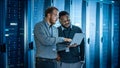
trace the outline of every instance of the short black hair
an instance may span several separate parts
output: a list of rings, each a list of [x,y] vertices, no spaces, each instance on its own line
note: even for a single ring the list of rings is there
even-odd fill
[[[66,11],[61,11],[59,14],[59,18],[61,18],[61,16],[68,15],[70,14]]]
[[[57,11],[59,10],[55,7],[51,6],[52,7],[48,7],[45,11],[45,16],[46,18],[48,13],[52,13],[54,11],[52,10],[57,10]]]

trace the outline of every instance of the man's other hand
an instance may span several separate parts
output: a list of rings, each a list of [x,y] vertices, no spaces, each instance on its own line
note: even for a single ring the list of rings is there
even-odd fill
[[[78,45],[76,44],[72,44],[72,45],[67,46],[69,47],[76,47]]]
[[[64,38],[64,41],[67,42],[71,42],[73,40],[69,38]]]

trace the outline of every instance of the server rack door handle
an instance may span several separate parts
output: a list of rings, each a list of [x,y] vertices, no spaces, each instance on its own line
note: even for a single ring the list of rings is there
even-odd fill
[[[114,37],[114,35],[112,39],[113,40],[113,44],[115,40]]]
[[[90,38],[88,38],[88,45],[90,42]]]
[[[6,44],[2,44],[1,46],[0,44],[0,52],[3,52],[1,53],[6,52]]]
[[[101,42],[103,42],[103,37],[101,37]]]
[[[29,45],[29,49],[33,49],[33,42],[30,42]]]
[[[2,45],[0,43],[0,54],[2,51]]]

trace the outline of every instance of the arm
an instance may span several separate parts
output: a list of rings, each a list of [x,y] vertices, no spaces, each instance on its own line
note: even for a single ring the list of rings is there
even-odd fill
[[[36,39],[44,45],[54,45],[59,42],[63,42],[64,40],[64,38],[60,37],[53,37],[47,36],[45,32],[42,27],[38,26],[40,25],[39,24],[35,25],[34,31],[34,35]]]

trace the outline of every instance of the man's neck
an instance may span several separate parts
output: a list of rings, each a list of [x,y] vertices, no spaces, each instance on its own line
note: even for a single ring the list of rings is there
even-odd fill
[[[70,28],[70,26],[66,27],[62,25],[62,27],[66,29]]]

